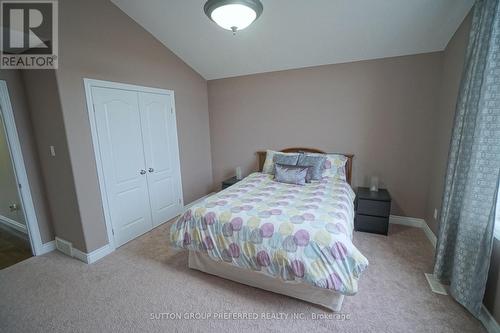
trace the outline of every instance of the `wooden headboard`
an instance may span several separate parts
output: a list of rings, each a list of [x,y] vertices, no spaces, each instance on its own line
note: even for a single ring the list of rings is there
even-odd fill
[[[346,170],[346,179],[349,184],[351,184],[352,176],[352,166],[354,154],[334,153],[339,155],[343,155],[347,157]],[[317,149],[312,148],[308,148],[292,147],[294,148],[289,148],[281,150],[281,152],[288,153],[300,152],[319,153],[325,154],[325,152]],[[259,171],[262,171],[263,167],[266,157],[266,151],[258,151],[257,153],[259,161]]]

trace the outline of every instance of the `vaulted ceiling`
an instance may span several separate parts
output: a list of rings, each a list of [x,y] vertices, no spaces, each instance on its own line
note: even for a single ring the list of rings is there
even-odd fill
[[[260,18],[249,27],[233,36],[231,32],[224,30],[208,19],[203,12],[204,0],[111,0],[120,8],[199,73],[208,80],[249,74],[321,65],[414,54],[443,50],[473,4],[474,0],[263,0],[264,10]]]

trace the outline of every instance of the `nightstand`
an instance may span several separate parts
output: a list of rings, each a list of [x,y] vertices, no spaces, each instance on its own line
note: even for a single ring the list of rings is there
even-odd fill
[[[232,177],[223,181],[222,184],[222,190],[223,190],[235,184],[241,180],[238,180],[235,175],[234,177]]]
[[[359,187],[357,193],[355,224],[355,230],[387,235],[388,234],[389,220],[391,205],[391,197],[389,193],[386,189],[379,189],[379,191],[375,192],[370,191],[369,188]]]

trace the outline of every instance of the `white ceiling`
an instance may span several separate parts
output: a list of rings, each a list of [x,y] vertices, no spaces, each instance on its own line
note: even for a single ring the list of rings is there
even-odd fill
[[[263,0],[264,11],[260,18],[249,27],[233,36],[231,32],[224,30],[208,19],[203,12],[204,0],[111,0],[206,79],[214,79],[287,69],[430,52],[443,50],[473,4],[474,0]]]

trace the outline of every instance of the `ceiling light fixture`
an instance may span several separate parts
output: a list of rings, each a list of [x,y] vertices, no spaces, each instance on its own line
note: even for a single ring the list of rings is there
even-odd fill
[[[223,28],[232,31],[234,35],[238,31],[247,27],[259,17],[263,10],[263,4],[258,0],[208,0],[204,6],[204,12],[210,19]]]

